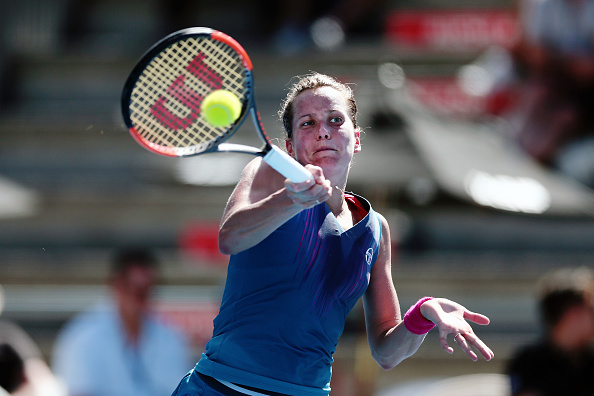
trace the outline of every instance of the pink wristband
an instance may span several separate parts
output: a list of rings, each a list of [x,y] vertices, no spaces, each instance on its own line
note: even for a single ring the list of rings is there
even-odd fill
[[[415,305],[411,306],[404,316],[403,322],[407,330],[414,334],[420,335],[425,334],[435,327],[435,324],[427,319],[421,314],[420,309],[421,305],[425,302],[429,300],[433,299],[433,297],[424,297],[418,301]]]

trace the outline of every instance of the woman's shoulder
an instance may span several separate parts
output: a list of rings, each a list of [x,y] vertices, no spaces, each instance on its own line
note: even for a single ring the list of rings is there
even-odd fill
[[[285,177],[280,174],[264,161],[261,157],[257,157],[249,162],[244,169],[242,173],[241,180],[246,181],[253,185],[260,187],[267,187],[272,190],[276,190],[280,187],[284,186]]]

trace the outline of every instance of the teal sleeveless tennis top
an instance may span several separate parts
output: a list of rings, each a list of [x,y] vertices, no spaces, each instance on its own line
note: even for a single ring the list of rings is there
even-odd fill
[[[283,225],[257,245],[230,258],[227,279],[219,315],[215,318],[213,337],[207,344],[205,352],[196,366],[197,371],[208,376],[238,384],[291,395],[327,395],[330,391],[331,365],[338,340],[343,331],[347,315],[365,291],[369,283],[371,269],[377,258],[381,234],[381,224],[378,216],[365,199],[357,197],[358,203],[368,213],[361,221],[346,231],[342,229],[327,205],[323,203],[301,212]]]

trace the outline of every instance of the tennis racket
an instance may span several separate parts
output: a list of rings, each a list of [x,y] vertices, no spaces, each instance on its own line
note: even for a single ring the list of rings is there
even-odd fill
[[[245,50],[230,36],[210,28],[196,27],[177,31],[160,40],[145,53],[132,70],[124,86],[121,103],[124,120],[131,134],[140,145],[153,152],[168,156],[183,157],[216,152],[236,152],[259,156],[274,169],[293,182],[302,182],[313,179],[311,173],[281,149],[271,144],[263,126],[255,103],[252,64]],[[241,101],[241,112],[236,121],[226,126],[213,126],[202,117],[200,108],[203,99],[214,90],[226,90],[235,94]],[[260,148],[224,142],[238,130],[249,112],[264,146]]]

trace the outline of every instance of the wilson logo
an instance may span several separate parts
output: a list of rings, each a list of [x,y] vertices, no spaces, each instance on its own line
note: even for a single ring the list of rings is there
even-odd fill
[[[168,88],[165,95],[161,95],[156,102],[151,107],[151,113],[159,123],[166,127],[174,130],[185,129],[189,127],[198,117],[200,113],[200,105],[203,99],[203,95],[196,91],[186,84],[186,76],[181,73]],[[188,73],[199,80],[212,90],[220,89],[223,84],[221,76],[204,63],[205,55],[200,53],[184,68]],[[176,114],[167,108],[167,103],[170,97],[187,108],[188,112],[187,116],[181,117]]]

